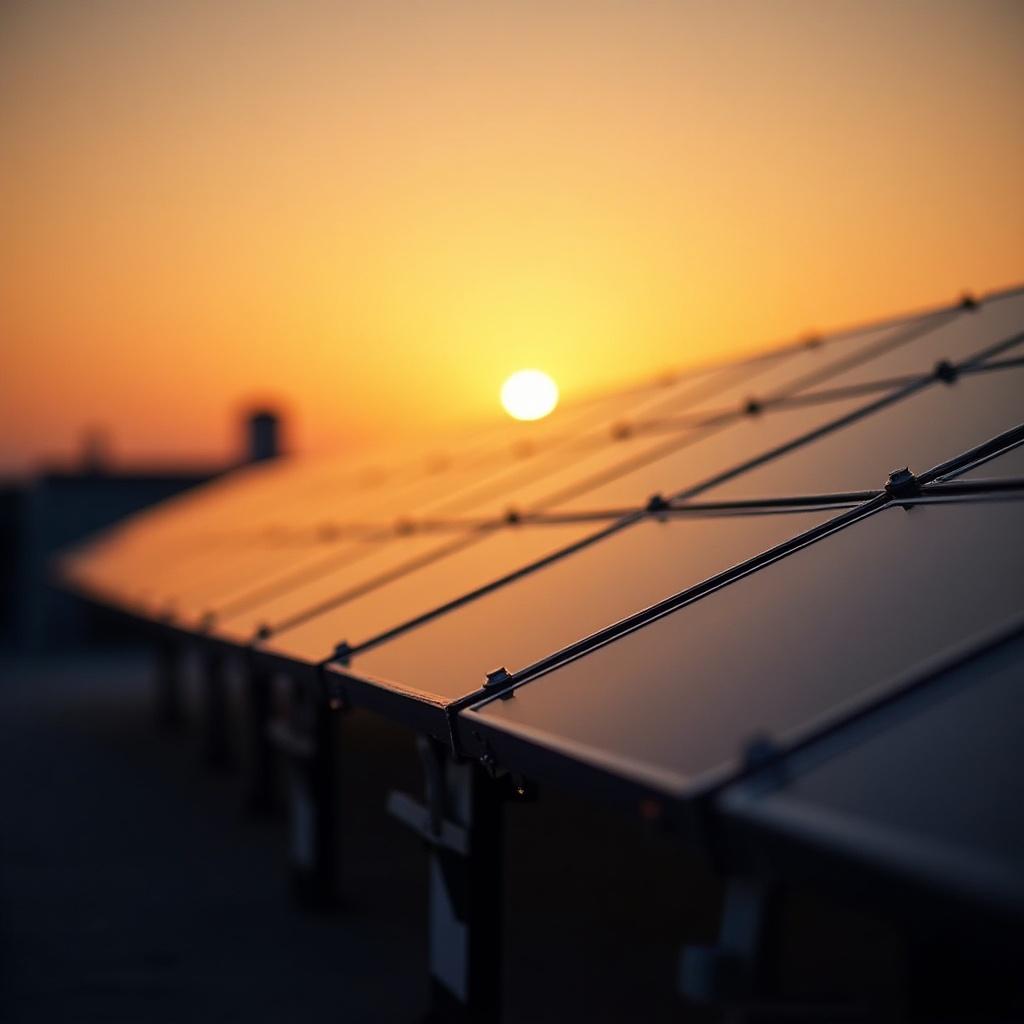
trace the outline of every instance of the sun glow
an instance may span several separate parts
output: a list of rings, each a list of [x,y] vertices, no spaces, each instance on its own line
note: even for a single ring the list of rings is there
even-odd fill
[[[502,386],[500,395],[502,405],[509,415],[518,420],[529,421],[540,419],[551,413],[558,403],[559,395],[556,383],[548,374],[536,369],[523,369],[511,375]]]

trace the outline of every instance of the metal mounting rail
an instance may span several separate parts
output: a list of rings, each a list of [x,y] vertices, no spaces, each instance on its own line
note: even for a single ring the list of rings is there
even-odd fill
[[[963,471],[1017,446],[1024,440],[1024,424],[1020,424],[962,453],[922,474],[919,478],[923,484],[941,480],[959,471]]]

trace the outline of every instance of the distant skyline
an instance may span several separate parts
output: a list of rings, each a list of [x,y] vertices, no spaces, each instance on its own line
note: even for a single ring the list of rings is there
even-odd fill
[[[290,408],[292,447],[317,452],[501,416],[498,389],[512,371],[533,366],[553,375],[565,397],[731,353],[1024,281],[1024,66],[1024,4],[1013,2],[530,2],[158,2],[154,0],[7,2],[0,8],[0,201],[0,473],[75,454],[86,426],[105,430],[115,459],[214,462],[235,455],[238,409],[267,401]]]

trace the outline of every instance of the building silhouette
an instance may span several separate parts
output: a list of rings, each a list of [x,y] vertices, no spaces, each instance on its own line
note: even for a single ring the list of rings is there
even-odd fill
[[[91,428],[84,433],[79,464],[69,467],[45,467],[25,480],[0,481],[0,563],[6,567],[0,579],[0,644],[26,650],[59,647],[78,642],[96,631],[96,620],[78,601],[50,585],[47,572],[53,554],[145,508],[250,463],[275,458],[281,453],[279,414],[262,407],[247,414],[244,419],[245,445],[239,461],[223,466],[197,464],[168,467],[113,467],[108,452],[108,439],[103,432]]]

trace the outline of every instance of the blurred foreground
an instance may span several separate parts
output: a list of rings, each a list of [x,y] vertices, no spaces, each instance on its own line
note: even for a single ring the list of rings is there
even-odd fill
[[[341,1019],[352,1021],[417,1021],[426,1007],[426,860],[417,842],[384,812],[387,784],[417,788],[419,769],[411,735],[367,714],[347,717],[343,749],[343,907],[331,915],[294,910],[286,888],[285,830],[281,821],[253,822],[243,816],[235,778],[208,774],[190,738],[159,738],[154,727],[150,661],[143,651],[62,654],[0,660],[0,788],[5,826],[0,833],[0,1018],[8,1022]],[[509,808],[509,891],[507,1016],[510,1021],[626,1020],[642,1005],[646,1020],[704,1020],[704,1014],[682,1008],[671,984],[680,938],[714,935],[718,893],[713,878],[691,865],[681,871],[681,850],[633,825],[546,790],[537,804]]]

